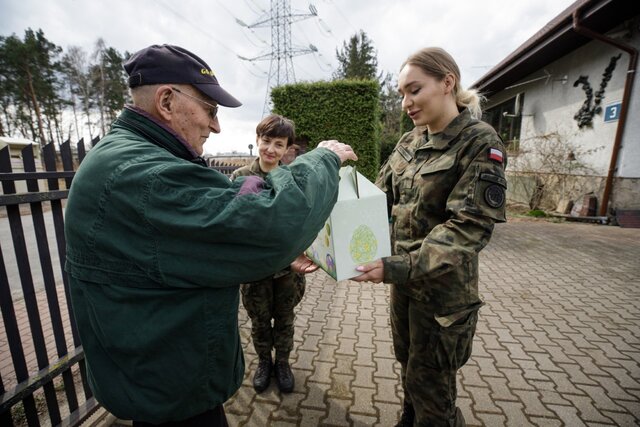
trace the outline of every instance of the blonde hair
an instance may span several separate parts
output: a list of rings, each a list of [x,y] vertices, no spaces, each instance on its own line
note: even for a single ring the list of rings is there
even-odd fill
[[[455,79],[455,85],[453,91],[453,96],[458,107],[463,107],[468,108],[472,116],[479,119],[482,115],[481,104],[483,98],[475,89],[462,89],[460,82],[461,78],[459,68],[452,56],[442,48],[436,47],[428,47],[420,50],[409,56],[406,61],[402,64],[401,69],[406,65],[413,65],[419,67],[425,73],[439,80],[444,79],[448,73],[453,75]]]

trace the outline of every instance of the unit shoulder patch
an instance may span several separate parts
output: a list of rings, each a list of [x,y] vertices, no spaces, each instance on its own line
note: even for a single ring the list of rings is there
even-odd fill
[[[499,208],[503,206],[506,198],[505,193],[503,187],[497,184],[492,184],[487,187],[484,193],[484,197],[486,202],[490,207],[495,208]]]

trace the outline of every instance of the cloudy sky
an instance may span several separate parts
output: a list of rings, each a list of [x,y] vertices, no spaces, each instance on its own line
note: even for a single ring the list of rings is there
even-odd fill
[[[205,149],[210,153],[247,150],[247,145],[255,140],[255,126],[262,116],[268,80],[269,61],[245,61],[239,57],[254,58],[270,52],[270,27],[249,29],[239,23],[251,24],[268,19],[270,1],[264,0],[47,0],[0,0],[0,35],[16,34],[23,38],[25,29],[42,29],[48,39],[65,49],[73,45],[80,46],[90,53],[99,37],[121,52],[133,52],[151,44],[175,44],[189,49],[207,61],[224,87],[245,104],[237,109],[222,108],[220,114],[222,133],[209,138]],[[399,65],[412,52],[424,46],[441,46],[452,54],[461,68],[463,86],[469,86],[571,4],[574,0],[395,0],[316,0],[312,1],[290,0],[292,13],[309,15],[312,8],[317,14],[292,24],[292,45],[303,50],[310,45],[317,47],[317,53],[294,57],[296,81],[329,80],[337,67],[336,50],[342,43],[359,30],[365,31],[377,50],[379,70],[397,75]]]

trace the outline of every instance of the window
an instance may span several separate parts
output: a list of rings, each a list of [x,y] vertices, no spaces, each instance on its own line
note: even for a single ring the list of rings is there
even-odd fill
[[[521,113],[522,109],[524,94],[521,93],[514,97],[483,112],[483,120],[492,125],[496,131],[502,138],[506,144],[507,152],[513,154],[517,154],[519,149],[519,143],[522,117]]]

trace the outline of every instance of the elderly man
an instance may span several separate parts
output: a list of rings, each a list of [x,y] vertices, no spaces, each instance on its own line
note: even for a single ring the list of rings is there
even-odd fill
[[[314,239],[337,199],[338,169],[345,159],[357,159],[350,147],[335,141],[321,142],[319,148],[299,158],[287,168],[279,168],[264,179],[256,177],[241,178],[232,183],[224,175],[206,167],[200,156],[209,133],[219,133],[218,106],[237,107],[242,104],[221,87],[214,73],[202,59],[181,47],[155,44],[134,54],[125,65],[133,99],[114,123],[110,132],[88,153],[74,179],[66,210],[67,263],[73,308],[86,357],[88,377],[96,399],[119,418],[134,420],[134,425],[227,425],[222,404],[239,388],[245,369],[238,328],[239,283],[258,280],[291,264],[299,271],[311,270],[295,260]]]

